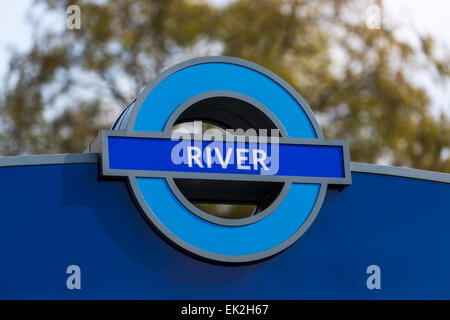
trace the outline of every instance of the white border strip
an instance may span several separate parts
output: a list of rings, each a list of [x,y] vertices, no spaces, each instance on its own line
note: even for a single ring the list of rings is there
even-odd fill
[[[82,153],[80,154],[65,154],[43,155],[9,156],[11,157],[0,157],[0,167],[24,166],[41,165],[72,164],[95,163],[100,163],[100,156],[96,153]],[[438,172],[400,167],[386,166],[382,165],[351,162],[350,166],[351,172],[356,172],[376,174],[395,176],[431,181],[446,183],[450,184],[450,174]]]

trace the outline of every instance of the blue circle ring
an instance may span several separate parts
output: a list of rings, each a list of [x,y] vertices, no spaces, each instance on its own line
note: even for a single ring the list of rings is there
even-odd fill
[[[262,259],[280,252],[296,241],[309,227],[320,209],[327,187],[326,183],[314,184],[292,183],[282,203],[269,215],[263,219],[251,224],[239,226],[226,226],[212,223],[200,218],[188,210],[180,203],[163,178],[145,178],[131,176],[129,181],[136,198],[147,217],[160,232],[185,250],[209,259],[227,262],[244,262]],[[186,101],[195,96],[209,91],[231,91],[248,96],[264,105],[277,117],[290,137],[323,139],[323,135],[309,107],[299,94],[281,79],[269,71],[259,66],[240,59],[224,57],[212,57],[191,60],[171,68],[159,76],[146,88],[138,99],[126,131],[163,131],[166,123],[174,111]]]

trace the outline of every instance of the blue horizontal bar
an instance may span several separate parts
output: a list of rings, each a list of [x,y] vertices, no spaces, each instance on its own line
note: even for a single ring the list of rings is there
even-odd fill
[[[138,137],[128,137],[108,136],[109,170],[122,170],[168,172],[210,173],[231,174],[266,175],[300,177],[345,178],[344,151],[342,145],[297,144],[284,144],[229,142],[220,142],[185,140],[173,141],[169,139]],[[226,162],[229,153],[228,163]]]

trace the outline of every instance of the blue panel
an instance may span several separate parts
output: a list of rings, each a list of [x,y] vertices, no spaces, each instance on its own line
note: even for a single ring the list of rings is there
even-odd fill
[[[371,174],[352,173],[353,184],[341,192],[329,192],[319,215],[308,231],[292,246],[281,254],[261,262],[240,266],[216,265],[193,258],[170,245],[153,230],[137,210],[123,181],[100,181],[96,164],[68,164],[45,166],[0,168],[0,191],[1,199],[0,222],[0,299],[99,299],[145,299],[406,299],[450,299],[450,184]],[[73,264],[81,266],[82,290],[67,290],[66,285],[66,267]],[[373,264],[381,266],[381,290],[367,290],[366,285],[366,267]]]
[[[265,174],[283,176],[344,178],[343,146],[322,145],[260,144],[251,143],[196,141],[174,141],[166,139],[123,137],[109,136],[108,141],[109,169],[160,171],[217,173],[258,175]],[[229,154],[229,164],[224,168],[219,161],[211,161],[211,168],[207,167],[207,158],[216,159],[217,154],[212,150],[209,157],[206,152],[208,145],[210,150],[219,149],[220,153],[219,158],[223,163]],[[267,170],[253,158],[254,150],[262,152],[267,156],[266,166]],[[199,155],[198,163],[187,157],[188,150],[191,146],[196,148]],[[240,154],[248,159],[239,163],[247,169],[238,168],[237,153],[238,148],[248,150]]]

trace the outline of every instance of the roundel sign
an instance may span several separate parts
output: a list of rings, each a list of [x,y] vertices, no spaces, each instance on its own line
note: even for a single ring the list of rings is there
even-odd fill
[[[190,60],[175,66],[158,76],[124,112],[110,131],[102,131],[102,175],[108,177],[125,177],[138,204],[148,222],[170,241],[193,255],[221,262],[249,262],[269,257],[287,248],[303,235],[313,222],[321,207],[327,188],[331,185],[342,187],[351,184],[348,145],[345,141],[326,140],[309,106],[293,88],[273,73],[255,64],[239,59],[227,57],[207,57]],[[253,211],[245,216],[226,217],[205,211],[201,204],[222,203],[222,207],[239,204],[252,204]],[[195,130],[182,130],[191,123]],[[200,123],[200,130],[195,129]]]

